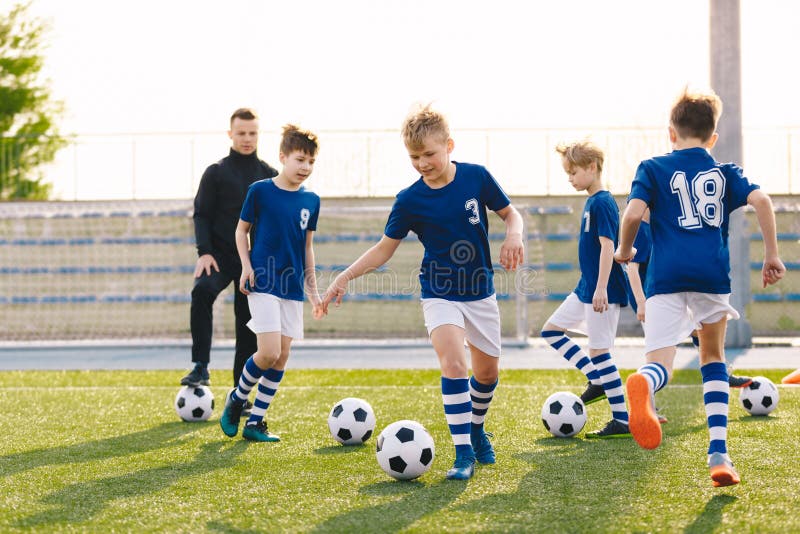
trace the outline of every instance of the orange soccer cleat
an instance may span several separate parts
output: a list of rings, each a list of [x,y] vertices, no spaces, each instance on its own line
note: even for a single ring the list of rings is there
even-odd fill
[[[798,369],[784,377],[782,380],[782,384],[800,384],[800,367]]]
[[[658,416],[654,408],[650,391],[650,387],[645,376],[640,373],[634,373],[627,378],[626,389],[629,405],[629,426],[630,432],[637,444],[646,449],[655,449],[660,445],[662,438],[662,431]]]

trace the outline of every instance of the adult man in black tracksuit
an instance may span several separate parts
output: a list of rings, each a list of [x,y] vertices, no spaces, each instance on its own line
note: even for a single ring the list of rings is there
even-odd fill
[[[209,385],[208,367],[212,337],[213,305],[218,295],[233,281],[237,287],[242,268],[236,247],[234,235],[244,200],[249,187],[253,182],[278,175],[278,171],[259,159],[256,153],[259,129],[258,119],[253,109],[241,108],[232,113],[228,135],[232,141],[232,147],[228,156],[209,166],[202,176],[194,202],[194,223],[198,257],[191,303],[190,322],[192,337],[192,362],[196,365],[181,381],[181,385]],[[234,309],[236,324],[236,342],[232,384],[237,385],[245,362],[257,350],[256,335],[245,325],[251,318],[246,295],[234,289]]]

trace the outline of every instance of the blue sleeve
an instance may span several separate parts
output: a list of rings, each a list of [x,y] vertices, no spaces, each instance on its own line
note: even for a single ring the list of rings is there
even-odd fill
[[[608,196],[608,201],[594,204],[591,216],[596,225],[598,237],[607,237],[616,243],[619,229],[619,215],[617,207],[612,197]]]
[[[400,198],[397,198],[393,206],[385,227],[384,234],[388,237],[394,239],[404,239],[411,229],[411,225],[401,206]]]
[[[509,198],[502,188],[488,170],[484,169],[485,173],[483,178],[483,182],[481,190],[483,198],[482,199],[483,203],[492,211],[498,211],[508,206],[511,202]]]
[[[254,184],[249,187],[243,204],[240,216],[240,219],[252,224],[255,220],[255,196],[254,189],[255,191]]]
[[[644,161],[639,164],[631,187],[630,199],[639,199],[645,202],[649,206],[651,205],[653,193],[653,187],[651,178]]]
[[[316,199],[316,206],[312,213],[308,223],[307,229],[312,231],[316,231],[320,209],[320,200],[318,196]]]
[[[633,246],[636,250],[636,253],[631,261],[639,264],[648,263],[651,250],[651,240],[649,226],[647,223],[642,222],[637,233]]]
[[[728,163],[721,166],[726,181],[728,204],[727,209],[729,213],[747,204],[747,198],[752,191],[760,188],[760,186],[751,182],[748,178],[744,176],[742,168],[732,163]]]

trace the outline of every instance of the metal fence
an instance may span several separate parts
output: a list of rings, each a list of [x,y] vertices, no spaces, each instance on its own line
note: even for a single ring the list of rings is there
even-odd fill
[[[194,132],[190,133],[82,134],[73,136],[71,144],[60,152],[54,162],[43,169],[45,180],[53,184],[54,197],[63,200],[87,200],[192,198],[205,166],[227,154],[230,143],[224,132]],[[608,128],[595,130],[565,129],[465,129],[452,132],[456,145],[452,158],[486,165],[510,195],[567,195],[574,194],[564,175],[559,157],[554,150],[556,143],[589,137],[606,150],[605,178],[610,191],[619,194],[627,193],[635,168],[641,160],[670,150],[665,128]],[[397,130],[329,130],[320,132],[321,150],[310,186],[323,197],[390,197],[415,179]],[[749,176],[772,194],[800,194],[800,130],[799,126],[790,128],[748,129],[744,131],[744,167]],[[259,156],[276,166],[279,132],[266,131],[261,136]],[[15,138],[2,138],[0,149],[0,181],[14,173],[8,173],[13,157]]]

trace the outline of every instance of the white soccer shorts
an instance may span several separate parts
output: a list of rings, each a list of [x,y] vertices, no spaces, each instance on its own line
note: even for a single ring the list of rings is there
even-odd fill
[[[252,319],[246,325],[256,334],[275,332],[279,332],[283,335],[295,339],[303,339],[304,326],[303,317],[303,302],[280,298],[270,294],[253,292],[248,295],[248,303]]]
[[[614,345],[620,313],[620,304],[609,304],[608,310],[601,313],[593,311],[593,305],[581,302],[576,294],[572,291],[546,322],[567,330],[583,333],[588,336],[588,348],[593,349],[611,349]]]
[[[498,357],[501,353],[501,326],[499,309],[495,294],[483,299],[474,301],[454,301],[438,298],[422,298],[423,313],[427,330],[430,335],[433,330],[441,325],[450,324],[464,329],[467,341],[488,355]]]
[[[692,330],[701,329],[703,323],[711,324],[720,321],[723,317],[727,316],[729,320],[739,319],[739,313],[729,304],[730,294],[717,294],[693,292],[678,292],[680,293],[661,294],[650,297],[646,302],[646,318],[644,323],[645,341],[645,352],[649,353],[658,349],[677,345],[685,340],[691,334]]]

